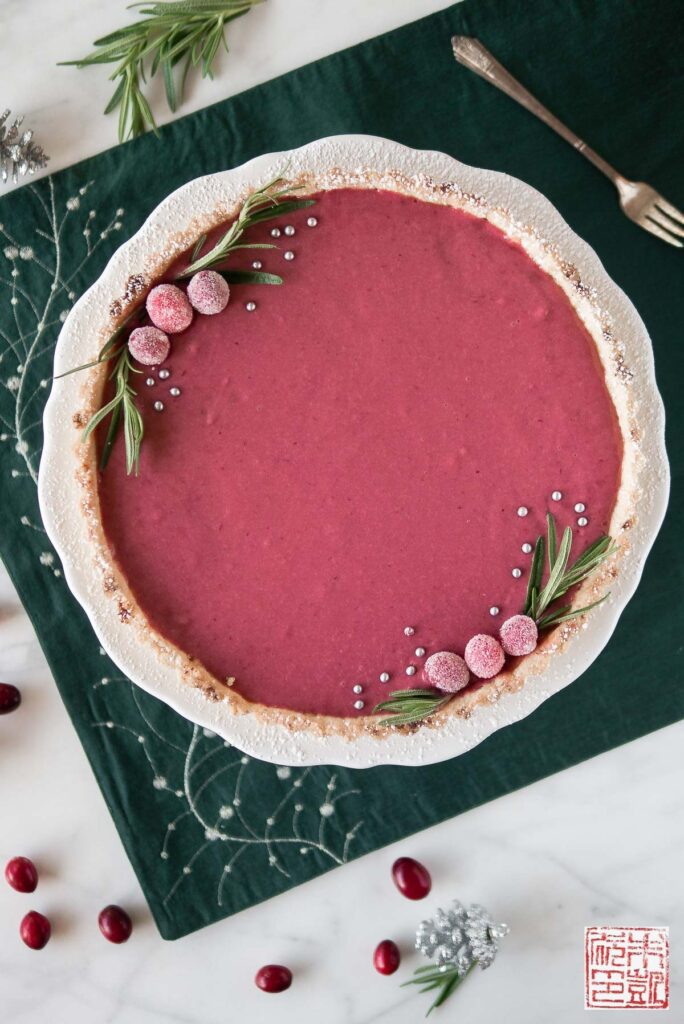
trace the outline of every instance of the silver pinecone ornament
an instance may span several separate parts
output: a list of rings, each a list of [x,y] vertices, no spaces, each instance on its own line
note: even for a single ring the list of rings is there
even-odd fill
[[[433,919],[424,920],[417,928],[415,948],[429,959],[434,959],[438,966],[455,965],[463,973],[477,962],[482,969],[489,967],[495,959],[499,941],[510,930],[506,924],[495,924],[484,907],[474,903],[467,908],[456,899],[448,909],[439,908]]]
[[[23,120],[23,116],[17,116],[10,124],[10,110],[6,109],[0,116],[0,174],[3,184],[11,177],[13,183],[17,183],[19,175],[33,174],[37,170],[46,166],[49,158],[44,152],[42,148],[33,141],[33,130],[27,130],[20,134],[19,130]]]
[[[418,986],[421,992],[432,991],[435,997],[428,1014],[443,1003],[478,965],[484,970],[492,964],[498,951],[499,940],[510,931],[506,924],[494,922],[484,907],[474,904],[466,907],[455,899],[448,909],[438,909],[433,918],[421,922],[416,933],[415,948],[432,961],[429,965],[417,968],[412,979],[402,984]]]

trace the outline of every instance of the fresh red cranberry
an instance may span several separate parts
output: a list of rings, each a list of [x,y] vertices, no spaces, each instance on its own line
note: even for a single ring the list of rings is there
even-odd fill
[[[11,859],[7,864],[5,870],[5,876],[7,881],[12,888],[19,892],[28,893],[35,891],[38,881],[38,874],[35,866],[31,860],[23,856],[19,856]]]
[[[21,702],[21,694],[18,688],[11,684],[0,683],[0,715],[9,713],[17,709]]]
[[[421,863],[410,857],[401,857],[395,861],[392,867],[392,877],[400,893],[410,900],[417,900],[425,898],[431,890],[431,877],[428,871]]]
[[[51,927],[50,922],[47,917],[36,911],[31,911],[23,917],[20,926],[20,936],[23,942],[30,948],[35,950],[39,950],[45,947],[51,936]]]
[[[99,913],[98,922],[101,933],[108,941],[117,944],[126,942],[130,937],[132,930],[132,924],[131,919],[127,912],[117,905],[108,905]]]
[[[400,962],[400,952],[395,942],[389,939],[386,939],[379,943],[375,950],[373,958],[373,963],[376,970],[383,975],[391,975],[398,969]]]
[[[255,977],[255,984],[263,991],[270,993],[278,993],[287,990],[290,986],[292,982],[292,973],[287,967],[279,965],[265,965],[259,969]]]

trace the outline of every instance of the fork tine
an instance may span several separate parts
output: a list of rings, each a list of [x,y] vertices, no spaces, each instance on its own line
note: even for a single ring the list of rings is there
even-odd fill
[[[663,228],[671,233],[684,238],[684,226],[675,221],[656,207],[658,206],[653,206],[648,212],[648,216]]]
[[[683,243],[673,235],[664,230],[654,221],[647,216],[637,222],[641,227],[665,241],[676,247],[683,247]]]
[[[665,200],[662,196],[659,196],[655,202],[657,207],[671,218],[684,226],[684,214],[671,204]]]

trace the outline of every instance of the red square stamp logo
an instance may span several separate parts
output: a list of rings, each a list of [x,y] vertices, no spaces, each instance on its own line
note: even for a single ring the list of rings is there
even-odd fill
[[[654,927],[628,927],[606,926],[585,928],[585,1008],[590,1009],[620,1008],[667,1009],[669,1005],[669,929]]]

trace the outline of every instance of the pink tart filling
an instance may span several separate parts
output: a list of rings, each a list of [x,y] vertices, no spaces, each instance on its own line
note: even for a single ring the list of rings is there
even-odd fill
[[[270,238],[271,223],[253,230],[249,240],[277,242],[279,249],[259,252],[264,271],[282,275],[284,285],[233,284],[223,311],[193,317],[187,297],[163,290],[149,306],[153,321],[178,335],[164,370],[135,382],[146,427],[140,477],[127,477],[122,444],[116,447],[99,484],[102,522],[113,555],[143,612],[155,629],[251,701],[308,713],[350,716],[367,714],[393,689],[416,685],[410,678],[434,652],[455,651],[479,679],[498,673],[504,652],[491,635],[523,608],[532,547],[549,511],[576,533],[577,552],[607,530],[620,480],[622,442],[595,345],[563,292],[523,251],[487,222],[464,212],[382,191],[342,189],[318,195],[313,225],[307,209],[282,218],[296,230],[285,238]],[[234,256],[230,267],[249,270],[249,258]]]

